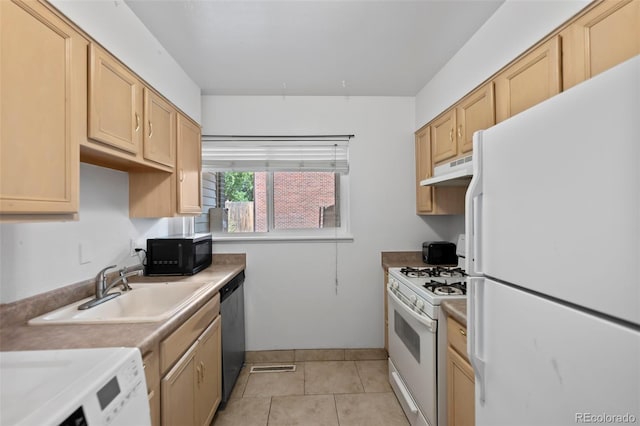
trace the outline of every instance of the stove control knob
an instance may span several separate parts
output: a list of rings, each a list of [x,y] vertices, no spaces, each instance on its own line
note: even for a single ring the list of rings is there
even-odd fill
[[[417,300],[416,304],[415,302],[417,308],[421,310],[424,308],[424,301],[422,300]]]
[[[397,281],[393,280],[391,280],[390,285],[392,290],[398,289],[399,285]]]
[[[415,305],[417,302],[417,297],[415,295],[411,295],[409,298],[410,302]]]

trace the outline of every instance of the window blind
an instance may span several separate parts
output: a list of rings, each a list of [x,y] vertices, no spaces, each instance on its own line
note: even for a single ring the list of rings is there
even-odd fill
[[[353,135],[307,136],[232,136],[202,135],[202,169],[210,169],[218,171],[302,171],[331,172],[347,174],[349,170],[349,140]]]

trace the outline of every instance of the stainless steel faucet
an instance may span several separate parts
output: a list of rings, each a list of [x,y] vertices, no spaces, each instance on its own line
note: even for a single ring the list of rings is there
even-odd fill
[[[111,283],[107,283],[106,271],[114,268],[118,265],[111,265],[104,268],[95,276],[95,298],[80,305],[77,309],[82,310],[90,308],[105,302],[119,296],[122,292],[107,293],[116,285],[121,283],[122,287],[122,291],[126,291],[131,290],[127,278],[134,275],[139,275],[144,268],[145,267],[141,264],[120,268],[118,278]]]
[[[132,290],[128,283],[127,277],[136,275],[140,275],[144,270],[144,266],[140,263],[140,264],[124,267],[119,271],[120,280],[122,281],[122,291]],[[119,283],[117,279],[112,285]]]

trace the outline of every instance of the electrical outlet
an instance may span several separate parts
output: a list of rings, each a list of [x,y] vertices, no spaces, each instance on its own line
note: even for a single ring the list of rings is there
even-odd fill
[[[86,264],[91,262],[93,256],[91,246],[88,242],[84,241],[84,242],[79,243],[78,248],[79,260],[79,264]]]
[[[136,251],[135,253],[136,244],[134,239],[132,238],[130,238],[130,245],[129,243],[130,249],[130,256],[132,257],[136,257],[137,255]]]

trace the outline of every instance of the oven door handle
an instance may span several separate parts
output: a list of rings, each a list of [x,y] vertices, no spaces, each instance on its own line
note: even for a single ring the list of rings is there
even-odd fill
[[[403,302],[399,297],[395,295],[389,287],[387,287],[387,292],[389,296],[398,306],[402,308],[402,311],[408,314],[417,321],[426,327],[431,333],[435,333],[437,330],[437,321],[433,320],[426,316],[419,315]]]

